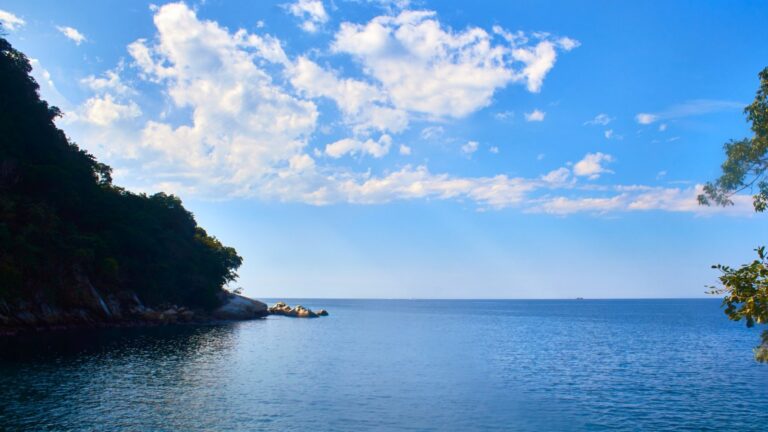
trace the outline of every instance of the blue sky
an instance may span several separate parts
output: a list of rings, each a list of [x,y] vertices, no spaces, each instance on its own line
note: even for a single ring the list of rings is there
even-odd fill
[[[115,168],[115,182],[136,191],[177,193],[207,230],[238,250],[245,259],[238,285],[256,297],[496,298],[631,297],[699,297],[715,279],[711,263],[743,263],[762,242],[763,219],[752,215],[748,196],[729,209],[701,208],[694,202],[701,183],[717,177],[724,142],[750,133],[741,111],[757,89],[757,72],[768,65],[768,7],[762,2],[524,2],[502,5],[492,2],[367,1],[226,2],[213,0],[183,3],[111,2],[36,2],[5,0],[0,15],[9,40],[31,58],[43,97],[66,112],[59,124],[75,142]]]

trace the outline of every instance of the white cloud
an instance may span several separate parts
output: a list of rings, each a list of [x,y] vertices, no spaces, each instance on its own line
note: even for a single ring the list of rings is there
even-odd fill
[[[350,179],[340,183],[336,192],[342,195],[342,200],[355,203],[383,203],[398,199],[456,199],[467,198],[483,206],[502,208],[521,204],[524,200],[527,192],[535,189],[534,185],[524,179],[512,178],[502,175],[491,177],[467,178],[458,178],[443,174],[431,174],[425,166],[414,168],[407,166],[401,170],[380,178],[371,178],[360,182]]]
[[[303,20],[300,27],[305,31],[312,33],[318,31],[320,27],[328,21],[329,17],[321,0],[297,0],[296,2],[286,6],[289,12],[294,16],[302,20]]]
[[[661,132],[663,132],[667,130],[668,126],[666,123],[663,123],[659,125],[658,130]]]
[[[52,89],[56,89],[50,73],[47,69],[43,68],[38,59],[32,58],[30,60],[30,64],[33,68],[33,72],[38,72],[41,77],[42,75],[43,81]]]
[[[573,165],[573,172],[575,176],[586,177],[591,180],[599,178],[601,174],[608,173],[612,173],[612,171],[604,167],[603,165],[614,161],[614,158],[610,155],[599,152],[594,153],[588,153],[584,158]]]
[[[439,138],[443,136],[445,132],[444,128],[440,126],[430,126],[423,129],[420,134],[421,138],[425,140],[433,140]]]
[[[115,101],[110,94],[106,94],[102,97],[96,96],[89,99],[83,104],[79,117],[91,123],[101,126],[108,126],[117,121],[125,119],[130,119],[138,117],[143,113],[135,102],[131,101],[122,104]]]
[[[572,198],[562,196],[545,199],[538,205],[533,207],[530,211],[563,215],[582,212],[597,213],[605,213],[611,211],[619,211],[627,206],[622,195],[606,198],[598,197]]]
[[[499,147],[495,146],[491,146],[489,149],[489,152],[493,154],[498,154],[499,152]]]
[[[408,8],[411,4],[411,0],[362,0],[368,3],[377,4],[385,9],[391,13],[399,10]]]
[[[613,129],[609,129],[605,131],[604,130],[604,134],[605,138],[609,140],[614,139],[619,140],[623,140],[624,137],[622,135],[616,134],[614,130]]]
[[[546,113],[537,109],[533,109],[535,110],[529,113],[525,113],[525,118],[527,122],[540,122],[544,120]]]
[[[580,42],[576,40],[567,37],[563,37],[558,40],[558,44],[566,51],[570,51],[575,48],[579,46],[580,46]]]
[[[403,111],[391,107],[385,94],[379,89],[372,85],[359,80],[339,78],[336,73],[326,70],[305,57],[300,56],[295,63],[288,67],[288,72],[292,85],[309,97],[326,97],[334,100],[344,116],[346,122],[358,133],[370,130],[386,131],[398,133],[404,130],[408,124],[408,115]]]
[[[157,30],[156,44],[150,46],[142,38],[129,46],[129,51],[144,77],[164,86],[174,107],[189,109],[191,113],[188,123],[174,124],[153,120],[148,122],[141,133],[141,146],[153,169],[164,171],[166,176],[209,190],[225,190],[232,195],[251,194],[265,176],[276,173],[277,168],[302,153],[310,133],[315,130],[318,113],[314,103],[294,97],[273,83],[271,76],[255,64],[257,56],[270,60],[280,59],[280,51],[264,39],[241,30],[231,34],[215,22],[199,20],[193,11],[183,3],[173,3],[158,8],[153,19]]]
[[[97,77],[94,75],[90,75],[85,78],[80,80],[80,83],[95,92],[100,93],[110,91],[122,95],[131,94],[135,92],[121,80],[118,69],[106,71],[101,77]]]
[[[301,172],[311,170],[315,167],[315,162],[313,158],[308,155],[304,154],[293,155],[289,160],[289,169],[293,172]]]
[[[407,10],[395,16],[379,16],[364,25],[347,22],[342,23],[333,43],[334,52],[350,54],[362,64],[364,72],[379,83],[397,109],[440,117],[463,117],[489,104],[495,91],[511,82],[524,82],[533,93],[539,90],[545,76],[554,64],[556,57],[555,44],[548,40],[541,40],[536,45],[506,44],[495,44],[492,35],[477,27],[471,27],[459,32],[444,28],[433,11],[413,11]]]
[[[389,135],[384,134],[376,141],[369,139],[362,141],[356,139],[350,138],[343,139],[327,145],[325,149],[325,153],[332,158],[339,158],[347,154],[368,154],[376,158],[380,158],[386,155],[389,151],[392,141]]]
[[[604,126],[610,123],[610,122],[614,120],[608,115],[604,113],[599,113],[601,114],[596,115],[594,119],[585,122],[584,125],[600,125]]]
[[[470,155],[478,150],[479,143],[476,141],[468,141],[466,144],[462,145],[461,149],[464,154],[469,155]]]
[[[736,197],[734,206],[726,208],[700,206],[697,201],[697,196],[703,191],[702,184],[684,189],[678,188],[665,188],[641,186],[613,187],[614,195],[591,197],[569,197],[561,196],[544,198],[527,210],[534,212],[542,212],[563,215],[582,212],[601,214],[619,212],[654,211],[677,212],[684,212],[702,215],[717,213],[723,213],[738,216],[749,216],[754,214],[749,196],[740,195]]]
[[[541,90],[544,79],[549,71],[553,68],[556,58],[556,53],[554,43],[547,41],[543,41],[538,43],[535,47],[523,48],[518,48],[513,51],[513,57],[525,64],[522,74],[525,78],[527,82],[527,88],[530,92],[537,93]]]
[[[511,119],[515,116],[513,111],[501,111],[503,112],[498,112],[494,114],[494,118],[501,121],[506,121]]]
[[[501,176],[468,177],[432,172],[425,166],[407,166],[394,170],[355,172],[342,166],[342,156],[358,154],[380,158],[389,153],[395,139],[383,132],[398,129],[391,123],[377,123],[362,113],[379,108],[407,113],[422,112],[421,120],[444,116],[438,112],[417,111],[398,104],[391,90],[401,85],[430,83],[406,78],[391,85],[375,78],[373,69],[365,78],[345,78],[340,72],[318,64],[304,56],[289,59],[276,38],[251,34],[244,30],[230,31],[214,22],[199,19],[188,6],[177,2],[154,9],[156,36],[138,40],[128,47],[140,79],[152,81],[168,99],[168,116],[149,117],[128,97],[135,94],[120,77],[120,67],[101,75],[86,77],[81,83],[94,92],[78,113],[98,135],[86,145],[118,167],[121,178],[130,178],[132,188],[151,192],[157,188],[209,197],[251,197],[322,205],[336,203],[380,204],[398,200],[465,200],[482,209],[515,207],[527,211],[546,211],[554,213],[661,210],[666,211],[710,212],[695,205],[695,190],[638,186],[609,186],[583,182],[582,177],[593,179],[610,171],[604,166],[613,160],[612,156],[591,152],[569,169],[565,167],[529,178]],[[418,41],[410,46],[414,54],[395,53],[396,59],[437,59],[437,65],[418,66],[415,70],[450,71],[440,79],[451,81],[455,67],[469,73],[489,67],[522,73],[508,65],[463,64],[467,59],[488,57],[494,49],[511,50],[486,41],[487,33],[471,28],[459,33],[442,29],[429,12],[420,18],[404,17],[405,12],[381,24],[385,43],[431,34],[444,39],[434,42]],[[333,99],[352,134],[321,149],[307,143],[318,130],[318,107],[308,97]],[[420,131],[423,139],[437,139],[444,134],[443,126],[431,126]],[[419,49],[435,45],[447,52],[444,58],[429,51],[421,58]],[[436,92],[452,89],[454,83],[437,80]],[[461,147],[469,154],[477,151],[480,145],[473,140]],[[445,99],[450,102],[470,90],[460,81],[462,91]],[[566,43],[531,35],[565,49]],[[399,144],[399,154],[408,155],[412,148]],[[530,83],[527,78],[514,77],[509,81]],[[528,42],[520,39],[508,44],[515,47]],[[371,43],[359,49],[375,49],[375,37]],[[520,33],[503,38],[528,38]],[[150,119],[135,127],[145,114]],[[370,23],[357,29],[358,33],[370,27]],[[376,139],[369,135],[382,130]]]
[[[79,45],[86,40],[86,37],[80,32],[76,29],[72,27],[66,26],[57,26],[56,28],[65,36],[69,39],[75,42],[76,45]]]
[[[664,120],[681,118],[702,115],[719,112],[742,109],[746,104],[739,102],[724,100],[716,100],[701,99],[688,101],[671,107],[657,113],[640,113],[635,116],[636,120],[639,124],[646,125],[653,123],[659,120]]]
[[[570,169],[563,167],[550,171],[550,172],[542,176],[542,180],[547,183],[553,184],[557,185],[566,183],[569,179],[571,175]]]
[[[643,125],[647,125],[652,123],[658,120],[659,117],[657,115],[646,113],[638,113],[635,118],[638,123]]]
[[[40,91],[42,96],[47,102],[60,108],[64,111],[64,116],[61,121],[66,122],[70,120],[70,113],[72,105],[66,97],[60,93],[55,84],[49,71],[44,67],[38,59],[32,58],[29,59],[32,70],[31,74],[40,85]]]
[[[2,28],[6,29],[9,31],[13,31],[17,30],[22,27],[26,24],[25,20],[11,13],[4,10],[0,10],[0,24],[2,24]]]

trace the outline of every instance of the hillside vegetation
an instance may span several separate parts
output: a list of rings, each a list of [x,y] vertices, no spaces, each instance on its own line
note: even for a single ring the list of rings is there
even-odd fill
[[[7,40],[0,38],[0,305],[12,310],[14,305],[45,304],[60,309],[93,307],[93,296],[101,303],[114,304],[139,301],[148,306],[173,304],[210,310],[219,304],[223,285],[237,277],[235,271],[243,261],[233,248],[225,246],[198,226],[192,214],[184,208],[179,198],[162,193],[151,195],[132,193],[112,183],[110,168],[76,145],[53,122],[62,112],[39,98],[39,86],[30,75],[31,67],[26,56],[12,47]]]

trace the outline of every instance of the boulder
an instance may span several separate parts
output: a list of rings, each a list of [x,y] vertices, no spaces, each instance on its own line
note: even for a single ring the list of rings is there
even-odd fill
[[[259,301],[255,300],[237,294],[229,293],[223,298],[223,304],[217,309],[213,311],[213,317],[217,319],[228,320],[245,320],[258,318],[266,316],[268,313],[267,305]]]

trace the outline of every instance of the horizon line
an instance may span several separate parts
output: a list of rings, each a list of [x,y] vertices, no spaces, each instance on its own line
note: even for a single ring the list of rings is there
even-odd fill
[[[606,301],[613,300],[720,300],[723,298],[717,297],[614,297],[610,298],[590,297],[575,297],[553,298],[453,298],[438,298],[416,297],[407,298],[401,297],[257,297],[270,300],[397,300],[420,301],[430,300],[431,301],[556,301],[571,300],[575,301],[596,300]]]

